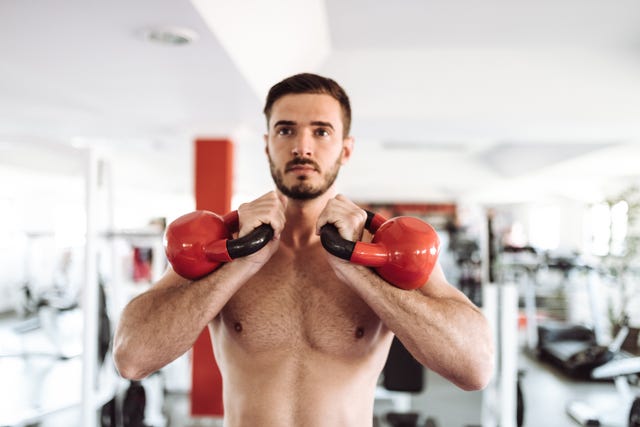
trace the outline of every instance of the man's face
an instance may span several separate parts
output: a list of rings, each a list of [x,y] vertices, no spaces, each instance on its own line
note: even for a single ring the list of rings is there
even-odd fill
[[[342,164],[346,163],[351,153],[353,142],[351,138],[343,138],[342,112],[339,102],[331,96],[322,94],[291,94],[278,99],[273,105],[269,124],[269,133],[265,135],[267,155],[269,159],[271,174],[278,189],[288,197],[302,200],[315,198],[323,194],[333,185]]]

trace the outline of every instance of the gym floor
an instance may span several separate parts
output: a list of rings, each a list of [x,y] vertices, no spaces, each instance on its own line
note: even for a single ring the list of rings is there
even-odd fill
[[[23,334],[16,334],[16,320],[9,318],[0,318],[0,355],[14,354],[10,357],[0,357],[0,427],[38,425],[45,427],[67,427],[80,425],[78,406],[71,407],[46,416],[37,423],[19,423],[12,414],[26,406],[25,399],[41,399],[30,403],[36,408],[45,408],[45,398],[64,403],[63,396],[80,396],[81,358],[73,357],[65,361],[44,356],[53,350],[43,330],[36,329]],[[575,400],[582,400],[603,415],[603,426],[626,426],[626,409],[622,408],[620,399],[613,382],[585,382],[570,380],[560,372],[523,353],[519,357],[519,367],[523,373],[521,381],[525,404],[524,427],[574,427],[578,425],[565,412],[566,403]],[[426,372],[425,392],[404,398],[410,399],[411,410],[419,412],[423,423],[426,416],[435,419],[439,427],[458,427],[479,426],[482,397],[482,392],[463,392],[432,372]],[[167,421],[166,426],[178,427],[221,426],[220,420],[204,418],[196,419],[189,417],[189,398],[187,393],[172,391],[164,396],[163,411]],[[376,403],[375,411],[380,417],[379,427],[387,426],[383,415],[394,408],[396,401],[382,397]],[[66,351],[74,353],[77,349],[73,344],[65,347]],[[17,357],[17,353],[30,353],[41,356]],[[72,319],[66,319],[73,325]]]

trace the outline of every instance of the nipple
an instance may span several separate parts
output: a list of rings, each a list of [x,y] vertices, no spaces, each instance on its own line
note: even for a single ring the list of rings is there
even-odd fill
[[[365,333],[365,331],[363,327],[359,327],[356,329],[355,336],[358,340],[359,339],[363,337]]]

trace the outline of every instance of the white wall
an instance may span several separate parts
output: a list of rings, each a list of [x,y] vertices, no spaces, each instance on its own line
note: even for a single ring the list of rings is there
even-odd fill
[[[0,237],[0,257],[2,264],[0,271],[0,312],[18,307],[21,296],[20,288],[27,282],[34,292],[44,291],[55,284],[66,280],[62,271],[67,256],[68,285],[75,294],[81,291],[85,221],[85,183],[83,173],[83,150],[78,150],[76,159],[72,149],[63,155],[65,167],[55,168],[61,154],[44,151],[37,155],[38,150],[28,153],[29,161],[19,162],[13,156],[13,164],[0,164]],[[148,155],[129,156],[113,150],[103,156],[106,165],[102,175],[102,184],[97,195],[98,210],[96,222],[100,232],[145,229],[154,218],[165,217],[168,222],[195,208],[192,195],[177,191],[172,185],[172,167],[190,168],[190,164],[179,165],[179,159]],[[110,277],[109,271],[100,272]]]

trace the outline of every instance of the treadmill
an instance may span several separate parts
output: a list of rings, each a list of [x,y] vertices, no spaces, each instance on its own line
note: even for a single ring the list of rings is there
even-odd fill
[[[588,280],[588,294],[594,321],[595,329],[583,325],[571,324],[564,322],[547,322],[542,325],[538,325],[538,355],[540,359],[548,362],[557,367],[568,376],[579,379],[592,379],[591,373],[595,368],[604,364],[613,359],[615,352],[606,346],[598,345],[598,312],[596,304],[596,297],[591,280]],[[572,270],[581,269],[591,269],[586,265],[578,262],[577,258],[563,257],[548,257],[546,261],[548,267],[554,269],[561,269],[566,280]]]
[[[613,359],[614,353],[606,346],[598,345],[593,329],[580,325],[574,325],[558,323],[549,323],[538,326],[539,337],[538,342],[538,355],[540,359],[549,362],[557,367],[568,376],[579,379],[590,379],[592,370],[608,362]]]

